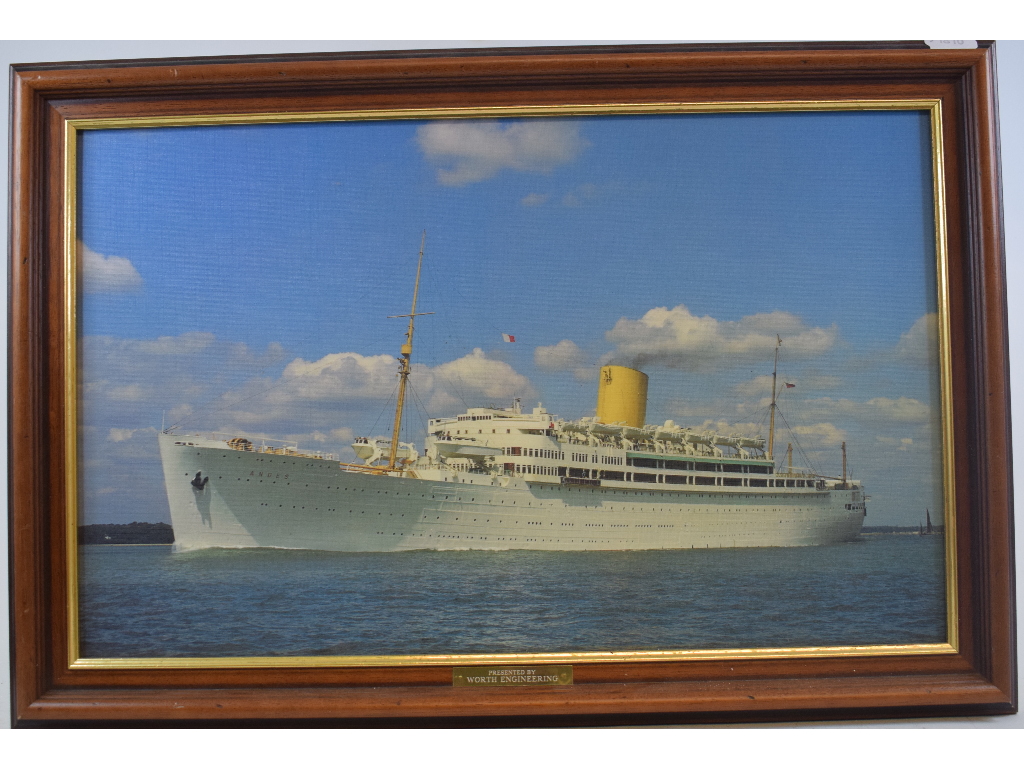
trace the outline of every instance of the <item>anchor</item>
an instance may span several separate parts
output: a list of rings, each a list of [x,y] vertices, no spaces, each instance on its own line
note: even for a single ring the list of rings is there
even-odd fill
[[[198,490],[203,491],[205,487],[209,480],[209,476],[203,478],[201,471],[198,471],[195,476],[191,481],[191,485]]]

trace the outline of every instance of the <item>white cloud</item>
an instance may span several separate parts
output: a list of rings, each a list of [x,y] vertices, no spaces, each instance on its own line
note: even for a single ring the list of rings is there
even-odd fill
[[[549,199],[549,194],[531,193],[521,199],[521,204],[530,207],[534,207],[542,205]]]
[[[207,332],[187,332],[177,336],[163,336],[153,340],[127,340],[135,353],[149,355],[188,355],[209,348],[216,340],[215,334]]]
[[[580,366],[585,362],[585,354],[574,342],[568,339],[564,339],[553,345],[536,347],[534,351],[534,362],[541,369],[552,371],[568,371]]]
[[[426,158],[436,166],[438,182],[447,186],[459,186],[488,179],[507,169],[525,172],[549,172],[558,166],[573,161],[587,144],[579,134],[580,126],[577,122],[546,119],[533,119],[502,124],[496,121],[467,120],[463,121],[434,121],[418,128],[416,138]]]
[[[397,365],[390,355],[364,356],[357,353],[346,352],[332,354],[313,362],[297,359],[287,365],[278,384],[264,399],[268,404],[281,405],[294,401],[349,402],[366,399],[384,400],[393,392],[397,383]],[[452,407],[456,404],[482,405],[484,400],[495,402],[534,395],[535,391],[527,378],[518,373],[507,363],[487,357],[478,347],[470,354],[434,367],[414,365],[411,381],[416,393],[430,403]]]
[[[836,414],[852,417],[866,424],[887,425],[894,422],[923,424],[929,422],[937,414],[926,404],[913,398],[901,397],[895,399],[880,397],[863,402],[859,402],[847,399],[820,398],[806,401],[800,409],[805,413]]]
[[[599,368],[593,365],[587,365],[586,355],[572,340],[564,339],[556,344],[547,346],[540,346],[534,349],[534,363],[540,369],[550,371],[572,371],[575,378],[584,381],[594,378]]]
[[[388,355],[366,356],[351,352],[329,354],[316,361],[292,360],[277,380],[253,379],[240,388],[224,393],[216,402],[217,412],[230,423],[277,433],[287,430],[309,436],[318,429],[336,440],[350,440],[353,433],[350,425],[363,423],[367,416],[382,413],[386,402],[394,396],[398,380],[396,359]],[[529,380],[504,362],[490,358],[479,348],[467,356],[433,367],[414,363],[410,386],[409,408],[423,406],[429,411],[428,416],[446,415],[463,408],[508,402],[514,397],[533,397],[536,393]]]
[[[783,337],[783,348],[789,357],[806,358],[821,354],[833,347],[838,337],[837,327],[823,328],[809,327],[797,316],[781,311],[751,315],[736,321],[720,321],[710,316],[696,317],[682,304],[674,308],[660,307],[652,309],[637,321],[622,317],[606,335],[606,339],[617,347],[603,359],[637,367],[656,365],[693,371],[710,370],[753,360],[762,360],[774,349],[777,334]]]
[[[163,411],[169,424],[174,424],[229,387],[235,386],[257,374],[267,366],[277,364],[283,360],[284,351],[279,344],[271,344],[261,353],[251,350],[243,344],[218,341],[214,334],[203,332],[190,332],[175,336],[166,336],[153,339],[129,339],[110,336],[85,336],[80,347],[82,383],[82,416],[89,423],[121,428],[147,424],[159,424]]]
[[[876,441],[889,446],[893,446],[900,451],[908,451],[912,449],[913,445],[913,438],[898,438],[883,436],[876,436]]]
[[[131,439],[134,433],[138,430],[118,428],[110,428],[107,439],[111,442],[119,443]]]
[[[480,348],[476,348],[472,353],[429,370],[427,384],[434,388],[429,407],[440,408],[444,404],[454,405],[456,401],[462,405],[477,406],[491,403],[502,404],[516,397],[531,398],[537,394],[528,378],[520,374],[505,362],[488,358]]]
[[[366,356],[353,352],[332,353],[311,361],[296,357],[285,365],[279,375],[265,376],[265,367],[280,364],[283,348],[272,343],[260,354],[241,344],[218,341],[213,334],[189,333],[180,336],[138,340],[101,336],[84,337],[82,345],[82,416],[84,423],[103,426],[103,436],[113,442],[128,440],[130,430],[142,424],[168,424],[185,424],[200,429],[260,429],[276,435],[298,433],[312,437],[315,430],[336,441],[349,441],[355,428],[364,429],[394,395],[397,383],[397,363],[391,355]],[[514,397],[531,398],[537,393],[529,380],[505,362],[488,357],[480,348],[470,354],[434,367],[414,363],[409,406],[428,407],[431,416],[444,415],[471,405],[506,404]]]
[[[395,387],[397,366],[393,357],[389,355],[364,356],[357,353],[347,352],[330,354],[312,363],[302,359],[295,359],[286,366],[281,377],[286,386],[269,396],[272,400],[297,399],[308,401],[336,400],[340,398],[350,399],[377,398],[389,394]]]
[[[933,313],[928,313],[919,318],[906,333],[902,335],[894,350],[895,357],[903,362],[929,366],[933,366],[937,363],[938,355],[937,314]]]
[[[925,423],[931,418],[933,411],[926,404],[913,398],[901,397],[894,399],[879,397],[867,401],[866,405],[875,409],[879,416],[888,421]]]
[[[94,251],[79,240],[78,245],[78,256],[82,270],[82,286],[85,293],[131,293],[141,291],[143,279],[129,259],[115,255],[106,256]]]
[[[808,444],[804,447],[829,446],[837,446],[847,439],[846,431],[837,427],[830,423],[817,423],[819,424],[795,426],[791,430]]]

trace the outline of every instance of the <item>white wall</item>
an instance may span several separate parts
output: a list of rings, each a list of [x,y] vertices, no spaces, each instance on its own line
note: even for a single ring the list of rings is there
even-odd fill
[[[1024,403],[1024,303],[1014,298],[1024,295],[1024,41],[1008,41],[998,45],[998,64],[1003,162],[1003,173],[1011,351],[1011,369],[1014,403]],[[8,68],[11,63],[50,61],[74,61],[157,57],[386,49],[467,47],[485,42],[434,41],[420,42],[372,41],[286,41],[282,42],[210,41],[118,41],[0,42],[0,56],[5,94],[9,92]],[[6,727],[10,721],[10,693],[8,627],[7,515],[0,523],[0,549],[5,562],[0,569],[0,724]],[[842,724],[846,727],[933,727],[1024,728],[1024,714],[1011,717],[879,722]],[[1018,451],[1014,465],[1015,486],[1024,489],[1024,418],[1019,418],[1013,432]],[[7,233],[8,189],[4,183],[3,231]],[[1024,526],[1017,528],[1017,553],[1024,553]],[[7,180],[9,151],[4,151],[0,165],[3,178]],[[0,122],[3,147],[7,147],[8,120]],[[6,398],[0,405],[0,420],[6,435]],[[0,441],[0,457],[6,463],[7,440]],[[5,489],[0,496],[6,506],[6,472],[0,481]],[[529,45],[521,41],[502,41],[500,45]],[[570,44],[574,41],[544,41],[544,44]],[[1024,594],[1021,577],[1018,572],[1018,594]],[[6,388],[6,366],[1,367],[0,374]],[[6,338],[6,311],[0,321]],[[1018,613],[1018,638],[1024,636]],[[7,274],[5,269],[2,279],[6,295]]]

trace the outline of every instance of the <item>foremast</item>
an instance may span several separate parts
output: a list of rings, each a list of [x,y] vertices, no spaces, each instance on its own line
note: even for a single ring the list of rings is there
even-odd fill
[[[408,315],[388,316],[394,318],[408,317],[409,321],[405,342],[401,348],[401,356],[398,360],[400,365],[399,370],[399,384],[394,422],[387,466],[383,469],[389,472],[399,469],[396,464],[404,405],[405,395],[411,370],[411,358],[414,329],[414,321],[416,316],[433,314],[432,312],[422,313],[416,313],[418,294],[425,243],[426,233],[424,229],[421,240],[411,309]]]

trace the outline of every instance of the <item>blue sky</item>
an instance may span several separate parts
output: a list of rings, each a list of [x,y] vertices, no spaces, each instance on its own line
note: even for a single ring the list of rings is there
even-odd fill
[[[87,522],[166,518],[154,441],[161,416],[189,427],[292,437],[313,448],[341,451],[354,434],[382,433],[404,321],[385,318],[408,311],[420,233],[428,231],[420,310],[436,312],[417,324],[412,438],[421,419],[521,395],[571,419],[593,412],[597,370],[604,361],[638,365],[651,376],[650,420],[758,431],[776,332],[783,337],[781,377],[796,384],[780,402],[808,464],[838,473],[838,442],[848,440],[852,466],[870,487],[872,522],[913,524],[939,501],[934,452],[938,422],[933,317],[936,308],[928,118],[917,112],[839,112],[607,117],[505,121],[377,122],[85,131],[80,144],[80,235],[84,290],[81,317]]]

